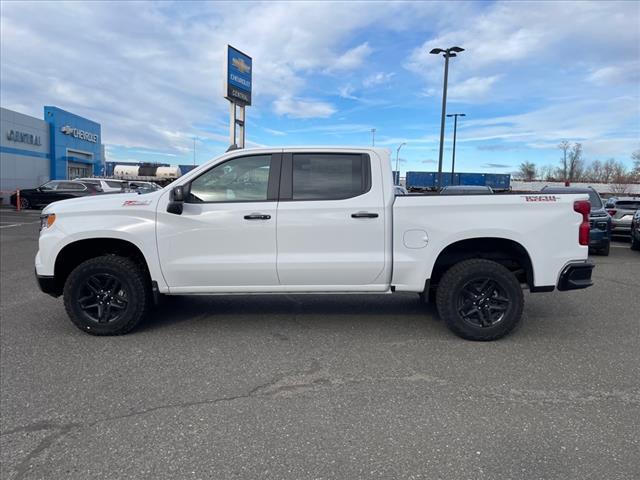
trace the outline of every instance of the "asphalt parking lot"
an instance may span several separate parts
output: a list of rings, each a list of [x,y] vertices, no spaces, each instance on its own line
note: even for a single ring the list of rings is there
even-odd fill
[[[522,328],[499,342],[467,343],[449,332],[431,307],[419,305],[416,295],[205,297],[175,298],[165,302],[141,328],[124,337],[96,338],[78,331],[67,318],[61,301],[39,293],[33,274],[33,258],[37,248],[38,212],[0,211],[1,479],[188,479],[267,478],[584,479],[632,479],[640,475],[640,253],[631,251],[628,243],[616,241],[609,257],[595,257],[595,287],[569,293],[527,294]]]

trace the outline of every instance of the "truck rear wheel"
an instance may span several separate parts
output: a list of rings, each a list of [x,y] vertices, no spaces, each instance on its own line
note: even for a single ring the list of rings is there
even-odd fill
[[[64,304],[69,317],[77,327],[87,333],[95,335],[120,335],[129,332],[142,320],[149,306],[149,286],[142,269],[131,259],[114,255],[105,255],[87,260],[76,267],[67,278],[64,288]]]
[[[453,332],[465,339],[479,341],[488,341],[501,338],[515,328],[521,320],[524,300],[521,286],[514,274],[497,262],[483,259],[471,259],[456,264],[444,274],[439,283],[436,300],[439,313]]]

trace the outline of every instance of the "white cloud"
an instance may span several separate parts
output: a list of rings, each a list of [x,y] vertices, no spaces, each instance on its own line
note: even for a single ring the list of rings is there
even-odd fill
[[[336,111],[335,107],[330,104],[325,102],[306,99],[297,99],[290,97],[283,97],[274,101],[274,110],[276,114],[288,116],[292,118],[326,118],[331,116]]]
[[[286,136],[287,134],[287,133],[282,131],[263,127],[263,131],[264,130],[272,135],[277,136]]]
[[[474,15],[453,15],[441,17],[436,33],[411,52],[404,64],[405,68],[423,77],[426,82],[425,90],[441,84],[443,58],[428,53],[434,47],[444,48],[456,45],[466,49],[450,61],[450,84],[465,83],[471,78],[489,78],[498,75],[511,81],[505,82],[506,88],[491,91],[489,100],[503,100],[537,94],[548,95],[550,90],[564,87],[562,79],[578,69],[591,74],[590,80],[609,85],[626,77],[630,79],[637,78],[639,69],[637,65],[640,51],[637,2],[575,2],[557,1],[553,2],[496,2]]]
[[[448,90],[448,100],[461,102],[463,101],[470,102],[480,102],[484,101],[495,83],[499,80],[500,76],[497,75],[486,77],[471,77],[461,82],[451,85]]]
[[[596,68],[587,76],[587,80],[601,86],[622,84],[627,83],[637,84],[640,83],[640,60],[636,61],[628,62]]]
[[[353,94],[355,90],[351,84],[348,84],[341,87],[339,87],[338,92],[339,92],[339,96],[346,99],[354,100],[358,100],[358,97],[355,97]]]
[[[379,72],[366,77],[363,81],[363,87],[368,88],[388,83],[395,74],[394,72],[385,73],[383,72]]]
[[[332,63],[326,70],[328,72],[335,72],[351,70],[360,66],[363,62],[365,58],[371,54],[372,50],[367,41],[362,44],[347,51],[335,59]]]

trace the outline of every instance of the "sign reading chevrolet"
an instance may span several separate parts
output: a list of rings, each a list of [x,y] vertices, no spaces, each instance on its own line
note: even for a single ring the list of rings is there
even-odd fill
[[[60,129],[63,134],[72,136],[76,138],[94,143],[98,143],[98,135],[93,133],[88,132],[66,125]]]
[[[252,62],[252,58],[236,49],[228,44],[224,89],[225,98],[232,102],[246,106],[251,104]]]

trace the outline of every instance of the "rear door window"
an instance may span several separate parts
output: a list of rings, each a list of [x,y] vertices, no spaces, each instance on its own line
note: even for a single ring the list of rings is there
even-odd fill
[[[292,200],[335,200],[351,198],[361,195],[370,189],[370,169],[368,157],[360,154],[338,154],[311,153],[307,154],[294,154],[292,160]]]
[[[81,183],[77,182],[61,182],[61,183],[58,188],[58,190],[74,191],[82,191],[86,189],[85,185]]]

